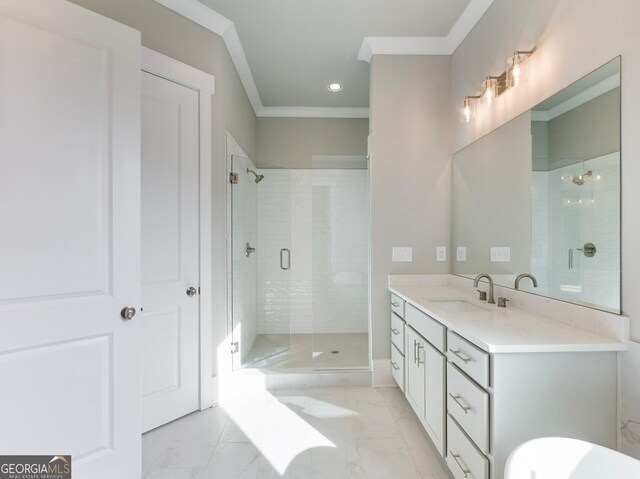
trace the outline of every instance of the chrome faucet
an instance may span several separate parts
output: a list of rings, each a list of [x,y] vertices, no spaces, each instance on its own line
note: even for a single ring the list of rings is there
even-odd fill
[[[487,303],[491,304],[495,304],[494,297],[494,284],[492,279],[490,275],[486,273],[482,273],[475,277],[473,286],[477,288],[480,280],[480,279],[485,278],[488,280],[489,284],[489,296],[487,302]]]
[[[531,279],[534,287],[536,288],[538,287],[538,283],[536,278],[531,274],[525,273],[526,274],[521,274],[516,277],[514,287],[517,291],[519,288],[519,284],[522,279],[527,278]]]

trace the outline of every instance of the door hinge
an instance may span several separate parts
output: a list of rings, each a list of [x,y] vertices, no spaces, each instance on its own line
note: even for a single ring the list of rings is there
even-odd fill
[[[239,179],[238,173],[236,173],[232,172],[231,174],[230,172],[230,183],[233,184],[237,184]]]
[[[232,354],[240,352],[239,351],[239,343],[237,342],[232,342],[231,345],[231,352]]]

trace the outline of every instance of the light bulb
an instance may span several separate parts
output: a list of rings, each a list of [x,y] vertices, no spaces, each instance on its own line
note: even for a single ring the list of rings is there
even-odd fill
[[[493,92],[490,84],[489,82],[485,91],[485,100],[490,108],[492,106],[493,94]]]
[[[465,122],[468,123],[470,122],[471,114],[470,103],[469,99],[465,99],[464,104],[464,109],[463,111],[465,119]]]
[[[518,60],[518,55],[514,55],[512,73],[512,81],[513,87],[518,87],[520,82],[520,78],[521,72]]]

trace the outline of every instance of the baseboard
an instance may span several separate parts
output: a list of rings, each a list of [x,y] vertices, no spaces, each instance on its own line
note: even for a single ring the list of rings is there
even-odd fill
[[[392,375],[391,368],[391,362],[390,357],[386,359],[372,359],[372,377],[373,387],[398,387]]]

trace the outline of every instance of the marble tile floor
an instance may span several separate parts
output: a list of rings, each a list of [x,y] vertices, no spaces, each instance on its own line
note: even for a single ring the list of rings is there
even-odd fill
[[[173,479],[282,478],[318,479],[364,478],[369,479],[444,479],[450,477],[441,464],[434,449],[403,395],[397,388],[323,388],[317,389],[262,391],[253,391],[231,397],[220,406],[189,415],[143,435],[143,478],[148,479],[169,478]]]
[[[317,369],[368,368],[369,346],[367,333],[322,333],[318,334],[259,334],[243,362],[243,367],[266,369],[296,368]]]

